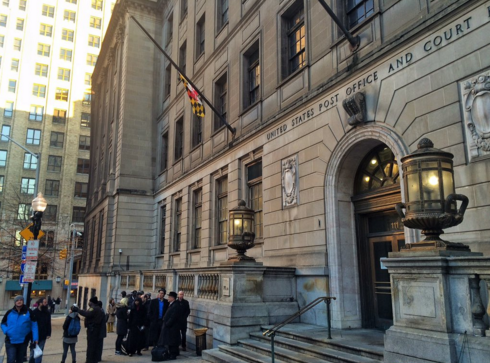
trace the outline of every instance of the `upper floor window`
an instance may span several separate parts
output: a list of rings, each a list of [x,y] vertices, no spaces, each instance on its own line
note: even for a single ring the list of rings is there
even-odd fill
[[[22,39],[16,38],[14,40],[13,49],[16,51],[21,51],[22,41]]]
[[[89,35],[88,40],[88,45],[93,47],[100,48],[100,38],[99,36]]]
[[[183,143],[184,139],[183,128],[183,118],[181,118],[176,122],[175,127],[176,125],[175,132],[175,143],[174,158],[176,161],[182,157],[183,155]]]
[[[163,171],[167,169],[168,157],[168,133],[166,133],[162,135],[162,138],[161,143],[162,141],[161,148],[161,171]]]
[[[82,104],[85,105],[89,105],[91,104],[91,100],[92,96],[91,93],[85,92],[83,97]]]
[[[306,44],[306,39],[304,17],[304,13],[303,0],[296,2],[287,12],[284,16],[285,18],[287,44],[288,54],[286,55],[287,60],[286,77],[299,69],[304,67],[306,63],[306,54],[305,50]]]
[[[29,116],[29,120],[32,121],[37,121],[41,122],[43,120],[44,108],[45,107],[41,106],[32,105],[30,109]]]
[[[50,144],[50,146],[53,147],[62,148],[64,143],[64,133],[51,131]]]
[[[194,191],[194,216],[193,214],[194,220],[194,242],[192,247],[196,249],[201,247],[201,238],[202,216],[202,189]]]
[[[47,196],[51,196],[55,197],[59,196],[60,182],[59,180],[46,180],[45,185],[45,195]]]
[[[54,16],[54,11],[56,9],[52,6],[47,5],[43,5],[42,8],[42,15],[45,16],[53,18]]]
[[[81,112],[81,127],[90,127],[91,116],[90,113]]]
[[[82,135],[80,135],[79,140],[79,150],[90,150],[90,136]]]
[[[219,245],[226,244],[228,240],[228,228],[227,230],[228,222],[228,177],[223,177],[217,181],[217,191],[216,195],[217,199],[217,222],[218,226],[217,231],[217,242]]]
[[[74,31],[72,30],[66,29],[62,29],[62,40],[73,42],[74,40]]]
[[[181,21],[187,16],[188,10],[188,0],[181,0]]]
[[[101,0],[92,0],[92,8],[98,10],[102,10],[103,5],[103,1]]]
[[[52,32],[53,28],[51,25],[44,24],[40,24],[40,35],[42,35],[50,37],[52,36]]]
[[[66,123],[66,110],[54,109],[53,113],[53,117],[52,121],[53,123],[64,124]]]
[[[19,64],[19,59],[12,59],[11,64],[11,71],[18,72]]]
[[[98,17],[91,16],[90,19],[90,27],[98,29],[101,29],[101,21],[102,19]]]
[[[170,96],[171,88],[171,64],[168,64],[166,68],[165,69],[165,74],[164,93],[164,99],[165,99]]]
[[[165,244],[166,238],[166,234],[165,230],[166,226],[166,205],[162,205],[160,208],[160,230],[161,228],[160,235],[160,249],[159,253],[162,254],[164,253]]]
[[[259,43],[258,41],[249,49],[244,55],[244,71],[245,75],[244,90],[244,98],[243,103],[245,108],[257,102],[260,98],[260,80],[261,74],[260,70],[259,49]]]
[[[43,77],[47,77],[48,71],[48,65],[37,63],[36,62],[35,69],[35,75]]]
[[[3,35],[0,35],[0,48],[3,48],[4,46],[4,39],[5,39]]]
[[[0,167],[4,167],[6,166],[7,156],[7,151],[5,150],[0,150]]]
[[[9,80],[8,87],[8,92],[10,92],[15,93],[16,91],[16,87],[17,81],[15,80]]]
[[[8,18],[7,15],[0,14],[0,25],[1,27],[5,27],[7,26],[7,22]]]
[[[50,53],[50,45],[40,43],[38,44],[37,53],[38,55],[45,56],[49,57]]]
[[[198,145],[202,142],[202,120],[204,119],[193,114],[192,117],[192,147],[194,147]]]
[[[48,160],[48,166],[47,170],[53,172],[59,172],[61,171],[62,161],[62,157],[60,156],[49,155]]]
[[[21,181],[21,194],[34,194],[35,185],[35,181],[37,181],[33,178],[22,178]]]
[[[63,20],[69,21],[71,22],[75,22],[76,14],[76,12],[68,10],[65,10]]]
[[[40,145],[41,131],[42,130],[32,129],[27,129],[26,142],[26,144],[31,145]]]
[[[19,10],[24,11],[26,10],[26,6],[27,0],[19,0]]]
[[[56,88],[55,99],[57,100],[64,101],[68,101],[68,97],[69,91],[68,89]]]
[[[61,48],[60,51],[60,58],[61,60],[72,61],[72,50],[68,49]]]
[[[18,220],[28,220],[30,217],[31,212],[31,208],[30,204],[22,203],[21,202],[18,206],[18,210],[17,217]]]
[[[166,32],[166,44],[168,45],[171,41],[173,37],[173,14],[172,12],[168,18],[167,17]]]
[[[222,27],[228,23],[229,0],[218,0],[218,4],[217,8],[218,12],[217,17],[217,30],[219,31]]]
[[[180,48],[179,53],[179,66],[185,75],[186,71],[186,42],[184,42]]]
[[[176,200],[175,201],[175,223],[174,228],[175,226],[174,241],[174,251],[179,251],[180,249],[181,237],[181,229],[182,207],[182,199],[180,198]]]
[[[17,17],[16,26],[16,30],[18,30],[23,31],[24,27],[24,19],[18,18]]]
[[[44,98],[45,98],[46,88],[46,86],[45,85],[35,84],[33,86],[33,96]]]
[[[88,183],[76,182],[75,185],[75,195],[73,196],[80,198],[87,198],[88,194]]]
[[[89,172],[90,166],[90,160],[88,159],[78,158],[77,169],[77,173],[86,174],[90,173]]]
[[[63,68],[59,68],[58,71],[58,78],[59,80],[68,81],[70,80],[71,70],[69,69]]]
[[[205,15],[204,13],[198,22],[196,28],[196,58],[198,58],[204,53],[205,49]]]
[[[43,220],[52,222],[56,221],[57,211],[57,206],[55,205],[48,205],[45,210],[43,214]]]
[[[77,4],[77,0],[66,0],[66,2],[74,4]]]
[[[214,114],[214,123],[213,132],[219,129],[226,124],[221,120],[227,120],[227,75],[225,72],[218,80],[215,84],[215,101],[216,109],[221,113],[221,119]]]
[[[247,175],[248,199],[249,207],[255,211],[254,216],[255,230],[255,234],[256,238],[262,238],[263,234],[263,208],[262,185],[262,161],[260,161],[247,166]]]
[[[27,170],[36,170],[37,168],[37,158],[31,154],[26,152],[24,155],[24,159],[23,168]]]
[[[5,106],[4,113],[4,117],[8,118],[12,118],[13,116],[14,103],[10,101],[7,101]]]
[[[83,223],[84,221],[86,209],[85,207],[75,207],[74,205],[73,209],[72,218],[72,222],[79,223]]]
[[[374,13],[374,0],[347,0],[346,3],[346,12],[348,24],[348,28],[352,28],[364,21],[368,17]]]
[[[87,54],[87,58],[86,59],[87,65],[94,66],[95,66],[95,65],[97,61],[97,55],[89,54]]]
[[[2,137],[1,136],[0,141],[4,141],[5,142],[9,141],[9,138],[3,136],[10,136],[11,126],[9,125],[2,125],[1,133]]]

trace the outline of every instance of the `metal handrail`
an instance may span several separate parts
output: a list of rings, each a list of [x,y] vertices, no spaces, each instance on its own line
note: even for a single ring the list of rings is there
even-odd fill
[[[273,363],[275,362],[274,341],[275,335],[277,331],[286,325],[314,307],[323,301],[327,304],[327,319],[328,335],[328,339],[332,339],[331,334],[330,309],[331,300],[336,300],[336,297],[318,297],[310,303],[288,318],[282,322],[275,325],[270,329],[266,330],[263,335],[271,338],[271,362]]]

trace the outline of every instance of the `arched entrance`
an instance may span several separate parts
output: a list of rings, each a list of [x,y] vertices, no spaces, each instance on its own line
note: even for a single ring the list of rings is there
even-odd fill
[[[325,210],[330,294],[338,299],[332,306],[332,326],[336,328],[375,327],[374,306],[367,303],[369,299],[373,300],[374,288],[372,281],[374,261],[382,251],[387,249],[389,231],[372,230],[372,234],[362,226],[389,223],[395,202],[402,200],[404,186],[392,179],[386,182],[378,180],[370,183],[380,183],[381,188],[363,190],[364,186],[356,184],[356,176],[364,175],[361,163],[377,148],[387,147],[392,154],[394,160],[398,161],[410,152],[401,137],[389,126],[373,123],[350,131],[341,139],[332,153],[327,168],[325,183]],[[406,229],[397,228],[397,234],[405,234],[406,243],[417,240],[415,234]],[[392,248],[398,243],[396,239],[390,243]],[[394,164],[392,166],[390,178],[393,178]],[[361,241],[358,236],[365,239],[361,248]],[[380,328],[384,326],[381,321]]]

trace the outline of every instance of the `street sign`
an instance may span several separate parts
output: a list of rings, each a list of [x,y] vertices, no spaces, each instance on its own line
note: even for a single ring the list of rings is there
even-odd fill
[[[34,282],[35,278],[36,269],[37,263],[37,261],[27,261],[24,270],[24,277],[23,281],[26,282]]]
[[[25,265],[26,261],[24,260],[23,260],[20,266],[21,269],[21,273],[24,273]]]
[[[35,239],[33,234],[29,228],[33,226],[33,223],[30,223],[25,229],[20,232],[20,235],[27,241]],[[40,230],[38,235],[38,239],[40,239],[46,234],[41,230]]]
[[[24,283],[24,276],[22,275],[20,275],[19,280],[19,284],[23,285]]]
[[[37,260],[38,256],[39,244],[39,240],[29,240],[28,242],[27,240],[27,245],[26,260]]]

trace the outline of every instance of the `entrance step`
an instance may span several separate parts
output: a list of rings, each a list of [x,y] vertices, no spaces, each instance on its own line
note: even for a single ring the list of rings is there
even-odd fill
[[[332,340],[327,339],[328,330],[324,327],[308,324],[295,323],[285,326],[275,335],[275,362],[307,363],[323,363],[327,362],[340,363],[383,363],[384,339],[384,333],[379,331],[363,329],[341,330],[332,330]],[[237,345],[233,346],[222,345],[214,349],[203,351],[202,359],[216,363],[239,363],[243,362],[260,363],[271,363],[271,354],[270,337],[264,337],[261,332],[254,332],[249,334],[249,339],[240,339]],[[263,326],[263,332],[273,326]]]

